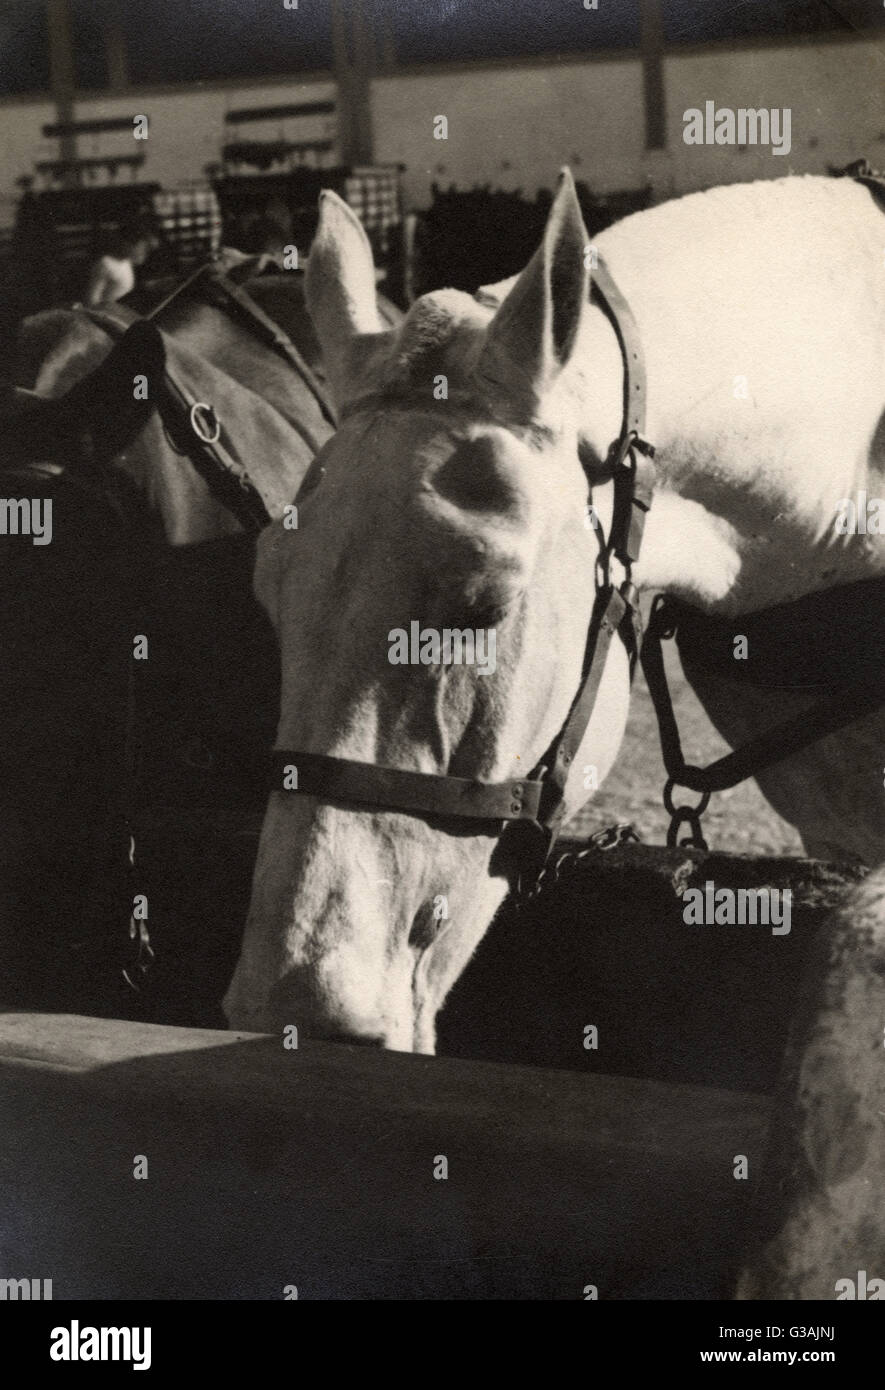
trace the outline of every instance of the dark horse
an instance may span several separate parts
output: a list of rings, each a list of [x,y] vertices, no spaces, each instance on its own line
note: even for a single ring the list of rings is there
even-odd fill
[[[276,641],[251,593],[255,535],[263,520],[282,517],[315,454],[335,428],[316,344],[304,306],[301,272],[254,276],[254,262],[227,272],[211,264],[190,277],[143,321],[119,306],[108,312],[53,309],[23,323],[16,379],[6,387],[0,446],[4,499],[52,502],[52,543],[34,546],[26,534],[0,534],[0,781],[0,1003],[207,1025],[223,1022],[217,1005],[236,958],[266,790],[263,768],[278,713]],[[392,324],[399,312],[384,302],[380,311]]]

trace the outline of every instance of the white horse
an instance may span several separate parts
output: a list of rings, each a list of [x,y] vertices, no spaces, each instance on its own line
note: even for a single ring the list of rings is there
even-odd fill
[[[301,508],[298,532],[269,527],[261,543],[255,586],[279,632],[284,672],[278,745],[399,768],[497,781],[527,774],[561,727],[577,688],[594,590],[595,535],[585,524],[589,469],[596,512],[607,527],[613,506],[603,460],[622,423],[622,360],[610,321],[589,299],[592,257],[571,178],[564,174],[540,248],[522,274],[478,299],[448,289],[422,297],[396,329],[386,331],[376,312],[372,252],[356,216],[333,194],[325,193],[308,276],[308,300],[344,424],[323,451],[323,481]],[[868,190],[849,180],[804,177],[714,189],[635,215],[599,236],[595,244],[636,317],[648,365],[648,437],[657,446],[657,490],[635,579],[714,613],[740,615],[885,572],[885,544],[877,534],[840,534],[835,523],[843,498],[885,489],[885,219]],[[273,792],[266,815],[241,957],[224,1004],[232,1027],[271,1030],[293,1021],[315,1036],[358,1038],[405,1050],[433,1051],[435,1014],[492,919],[506,886],[489,868],[495,839],[413,816]],[[766,795],[797,826],[809,851],[856,855],[876,865],[883,857],[882,753],[885,716],[867,716],[759,778]],[[627,655],[616,641],[566,792],[569,813],[588,798],[583,769],[592,764],[601,780],[616,758],[628,711]],[[416,620],[425,627],[495,628],[498,660],[494,676],[463,665],[390,664],[390,634]],[[791,712],[789,698],[750,705],[747,686],[718,679],[698,683],[713,721],[734,737]],[[885,1002],[862,1038],[842,1036],[840,1049],[881,1047]]]

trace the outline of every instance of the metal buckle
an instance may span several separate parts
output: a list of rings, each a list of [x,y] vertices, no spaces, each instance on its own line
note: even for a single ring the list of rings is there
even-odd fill
[[[624,844],[641,843],[640,837],[637,833],[632,823],[618,822],[592,834],[589,838],[588,848],[579,852],[576,858],[580,859],[584,856],[597,852],[606,852],[618,848]]]
[[[633,434],[633,447],[643,454],[647,459],[654,459],[656,452],[655,446],[641,436],[634,429]]]
[[[191,427],[198,438],[205,444],[214,444],[220,439],[220,422],[212,406],[204,402],[198,401],[191,406],[189,415]],[[211,433],[204,432],[198,412],[206,412],[209,426]]]

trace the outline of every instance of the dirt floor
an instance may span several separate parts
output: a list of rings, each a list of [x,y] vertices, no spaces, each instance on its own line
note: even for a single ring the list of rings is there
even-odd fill
[[[639,670],[634,685],[628,729],[616,767],[596,796],[565,828],[567,838],[582,838],[615,822],[631,822],[644,843],[664,843],[669,819],[660,799],[666,776],[661,756],[656,720],[644,677]],[[797,832],[767,804],[753,780],[734,788],[714,795],[703,820],[705,836],[711,849],[729,853],[773,855],[795,855],[803,853]],[[669,677],[686,760],[703,766],[729,750],[716,733],[682,674],[673,643],[665,644]],[[684,794],[687,801],[697,800],[691,793]]]

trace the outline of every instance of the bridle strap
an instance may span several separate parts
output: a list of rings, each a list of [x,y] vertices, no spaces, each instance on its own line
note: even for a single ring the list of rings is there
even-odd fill
[[[641,337],[631,308],[616,284],[602,258],[599,257],[591,279],[591,301],[595,297],[615,331],[622,357],[623,367],[622,421],[621,440],[634,431],[640,438],[644,435],[646,420],[647,382]]]
[[[565,791],[571,767],[590,723],[613,637],[618,632],[627,649],[631,682],[641,641],[641,622],[638,596],[632,583],[631,570],[641,550],[646,515],[651,503],[655,478],[652,448],[644,439],[646,412],[646,373],[640,333],[631,309],[600,258],[594,273],[591,290],[614,328],[623,361],[623,408],[621,432],[608,453],[614,488],[614,504],[610,533],[599,560],[604,579],[597,592],[589,629],[583,679],[564,726],[532,775],[542,779],[543,789],[538,823],[544,834],[546,857],[555,842],[565,814]],[[618,588],[610,578],[612,556],[624,566],[625,578]]]
[[[223,505],[228,508],[247,531],[259,532],[272,520],[247,470],[225,447],[221,434],[220,420],[212,404],[192,399],[164,362],[162,390],[157,403],[172,444],[188,458]],[[146,348],[151,332],[158,342],[162,314],[196,288],[202,291],[204,302],[236,313],[258,339],[287,361],[313,393],[324,419],[334,428],[337,424],[334,408],[324,386],[284,330],[261,309],[242,286],[234,282],[213,260],[198,267],[146,315],[127,323],[101,311],[86,310],[86,315],[113,337],[135,339],[140,331]],[[209,434],[203,425],[212,427]]]
[[[596,599],[586,648],[591,654],[589,665],[565,724],[538,769],[542,791],[538,823],[549,833],[549,847],[556,840],[565,812],[565,791],[572,765],[590,722],[614,635],[620,631],[631,607],[618,589],[610,586]]]
[[[152,320],[156,320],[174,303],[183,298],[190,289],[214,269],[214,262],[210,260],[200,264],[187,275],[157,304],[142,317]]]
[[[207,286],[220,292],[219,299],[226,298],[249,324],[253,332],[273,350],[284,358],[304,380],[315,396],[326,421],[336,429],[338,421],[334,406],[328,393],[313,370],[278,323],[268,316],[241,285],[236,283],[218,267],[211,265],[204,268]]]
[[[647,377],[641,336],[630,306],[613,280],[603,260],[599,258],[590,290],[613,327],[621,353],[623,367],[622,426],[620,435],[610,448],[608,460],[615,491],[612,528],[608,549],[627,568],[638,560],[644,533],[645,517],[651,505],[655,485],[654,448],[645,441],[647,394]]]
[[[301,377],[314,396],[326,422],[336,427],[334,408],[324,386],[283,330],[255,303],[243,287],[233,282],[212,260],[185,277],[169,295],[144,316],[133,316],[129,310],[121,317],[103,310],[83,309],[83,313],[117,343],[142,351],[155,379],[160,376],[161,385],[151,401],[140,409],[140,423],[157,407],[173,446],[190,460],[219,501],[228,508],[247,531],[260,532],[272,519],[246,467],[229,452],[222,438],[221,423],[212,403],[194,399],[168,367],[159,321],[165,312],[196,287],[204,291],[204,303],[213,303],[212,290],[220,308],[232,307],[258,338],[285,359]],[[90,392],[90,376],[82,386],[73,388],[70,399],[84,425],[89,424],[85,401],[91,402],[96,392]],[[58,410],[64,423],[72,416],[60,401]],[[131,382],[126,382],[126,393],[131,395]],[[128,360],[126,349],[120,349],[124,360]]]
[[[222,441],[220,423],[211,404],[192,398],[170,370],[161,331],[152,317],[138,318],[128,324],[100,311],[85,310],[86,315],[116,341],[125,361],[140,359],[152,382],[152,397],[146,408],[146,414],[157,408],[173,447],[187,457],[221,503],[230,510],[247,531],[261,531],[271,520],[263,500],[245,468],[228,450]],[[186,284],[191,285],[196,277],[192,275]],[[131,379],[126,385],[131,395]],[[206,432],[209,425],[214,426],[211,433]]]
[[[276,749],[271,756],[270,790],[296,791],[326,800],[353,803],[369,808],[489,821],[534,820],[537,816],[542,784],[523,779],[486,784],[477,780],[410,771],[326,755]]]

